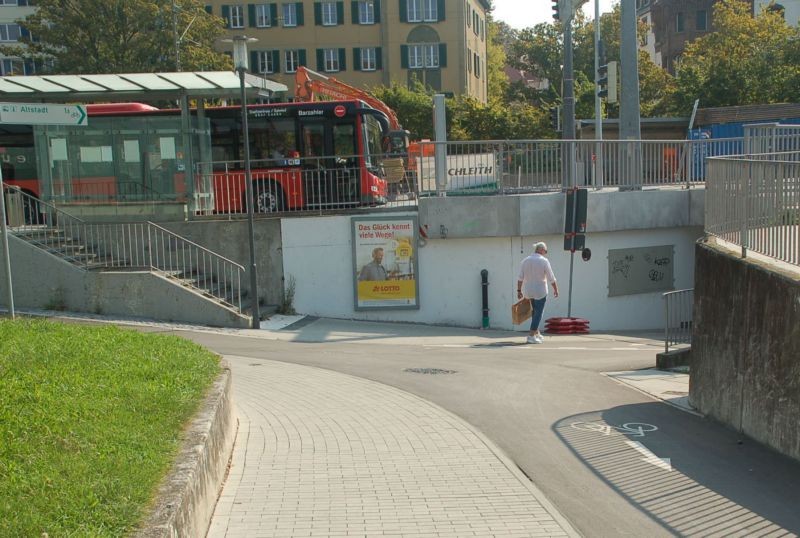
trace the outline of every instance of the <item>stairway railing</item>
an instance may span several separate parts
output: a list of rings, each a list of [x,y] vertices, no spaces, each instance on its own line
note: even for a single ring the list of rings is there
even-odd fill
[[[28,194],[14,187],[4,186],[4,190],[10,198],[14,197],[24,210],[24,223],[9,222],[14,235],[84,269],[145,270],[162,274],[242,312],[242,278],[245,270],[243,266],[152,222],[103,224],[86,222]]]

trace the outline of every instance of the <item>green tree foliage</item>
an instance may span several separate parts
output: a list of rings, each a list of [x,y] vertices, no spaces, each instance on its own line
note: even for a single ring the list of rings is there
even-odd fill
[[[411,132],[411,140],[433,139],[434,135],[432,116],[433,99],[431,94],[427,92],[421,83],[417,82],[410,88],[397,84],[374,87],[370,91],[373,95],[384,102],[396,113],[403,128]]]
[[[750,3],[738,0],[723,0],[715,5],[713,16],[715,31],[704,36],[687,45],[684,53],[676,68],[676,89],[677,108],[682,111],[691,110],[691,105],[697,98],[706,107],[730,106],[750,104],[784,102],[798,99],[800,79],[800,34],[797,29],[788,26],[779,13],[766,9],[754,18],[750,11]]]
[[[173,23],[173,0],[36,0],[37,11],[19,22],[36,40],[22,39],[26,47],[8,46],[1,48],[4,54],[33,60],[39,65],[49,66],[48,71],[56,73],[105,73],[174,71],[176,67],[175,45],[176,33]],[[223,20],[207,13],[199,0],[176,0],[178,21],[177,34],[181,36],[180,61],[182,70],[205,70],[228,69],[233,67],[229,57],[213,50],[214,41],[224,34]]]

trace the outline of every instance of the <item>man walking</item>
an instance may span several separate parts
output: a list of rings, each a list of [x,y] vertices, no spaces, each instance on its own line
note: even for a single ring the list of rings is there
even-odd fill
[[[547,252],[547,245],[543,242],[538,242],[533,245],[534,253],[524,259],[521,263],[517,286],[517,296],[519,300],[524,297],[530,300],[533,314],[527,343],[538,344],[543,342],[543,337],[539,331],[539,325],[541,321],[548,292],[548,282],[553,288],[553,297],[559,297],[558,287],[549,260],[544,256]]]

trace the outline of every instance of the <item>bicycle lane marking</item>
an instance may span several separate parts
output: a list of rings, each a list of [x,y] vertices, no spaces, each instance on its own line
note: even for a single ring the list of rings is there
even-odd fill
[[[591,422],[577,421],[570,424],[575,430],[595,432],[605,436],[610,436],[615,433],[619,435],[641,438],[647,434],[657,431],[658,427],[652,424],[631,422],[617,426],[600,421]],[[625,444],[643,456],[642,461],[667,471],[672,471],[671,458],[661,458],[656,455],[639,442],[626,439]]]

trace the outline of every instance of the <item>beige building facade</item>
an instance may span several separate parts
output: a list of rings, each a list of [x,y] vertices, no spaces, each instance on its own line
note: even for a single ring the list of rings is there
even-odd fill
[[[487,0],[370,0],[233,3],[229,0],[206,2],[206,10],[225,19],[229,36],[244,35],[259,40],[250,44],[250,70],[289,86],[292,98],[296,68],[300,65],[362,89],[395,83],[410,86],[415,79],[438,92],[455,95],[466,94],[486,103],[488,89],[486,71],[488,29],[485,15],[489,7]],[[220,50],[230,50],[230,43],[220,43]]]

